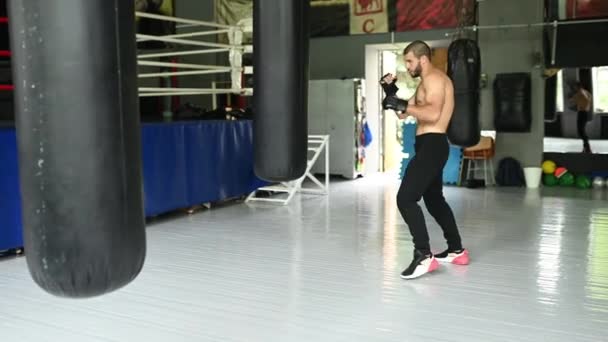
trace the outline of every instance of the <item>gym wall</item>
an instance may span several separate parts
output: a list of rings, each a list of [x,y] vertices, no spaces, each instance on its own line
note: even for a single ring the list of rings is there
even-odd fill
[[[501,30],[484,30],[477,32],[481,51],[482,73],[488,74],[488,86],[482,92],[480,116],[482,130],[493,130],[493,110],[492,83],[497,73],[520,72],[530,72],[532,79],[532,128],[530,133],[499,134],[497,138],[497,160],[504,156],[512,156],[519,159],[525,165],[538,165],[542,157],[544,129],[544,83],[539,66],[540,61],[535,59],[535,54],[542,52],[542,30],[513,29]],[[313,38],[310,47],[310,67],[311,79],[320,79],[365,77],[365,45],[391,43],[391,34],[375,34],[373,35],[361,35]],[[513,0],[511,1],[484,1],[478,3],[479,25],[535,23],[542,21],[544,11],[542,1]],[[394,42],[405,42],[417,39],[426,40],[446,40],[446,33],[454,31],[442,29],[394,33]]]
[[[310,52],[310,69],[311,79],[358,78],[365,78],[365,46],[375,44],[385,44],[391,42],[391,34],[374,34],[372,35],[362,35],[342,36],[315,38],[311,39]],[[446,40],[446,33],[452,32],[452,30],[439,29],[441,30],[431,30],[404,32],[397,32],[394,36],[394,41],[398,43],[421,39],[427,41]]]
[[[522,133],[498,133],[496,139],[496,164],[501,158],[509,156],[518,159],[523,166],[539,165],[542,161],[544,130],[544,108],[545,100],[544,93],[545,83],[542,74],[542,60],[534,56],[541,56],[542,48],[542,29],[516,29],[479,30],[478,39],[481,52],[482,73],[486,73],[488,78],[487,87],[481,91],[481,101],[480,116],[482,129],[493,130],[493,93],[492,86],[497,74],[523,72],[529,73],[531,78],[531,97],[532,123],[530,132]],[[542,1],[518,0],[506,1],[486,1],[478,3],[479,25],[495,25],[535,23],[542,22],[544,10]]]

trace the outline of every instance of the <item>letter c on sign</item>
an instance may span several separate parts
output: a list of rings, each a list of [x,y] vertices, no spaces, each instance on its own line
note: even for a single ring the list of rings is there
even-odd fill
[[[373,19],[368,19],[364,21],[363,26],[363,31],[366,33],[370,33],[374,31],[375,25],[375,24]]]

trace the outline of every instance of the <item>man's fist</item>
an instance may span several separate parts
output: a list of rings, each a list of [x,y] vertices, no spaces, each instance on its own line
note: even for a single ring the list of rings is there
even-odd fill
[[[399,89],[396,85],[397,80],[392,74],[388,73],[381,78],[380,83],[383,89],[385,94],[385,98],[382,102],[382,106],[384,110],[393,110],[396,112],[400,112],[404,113],[406,111],[408,103],[406,100],[399,99],[396,95]]]
[[[382,102],[383,109],[386,110],[395,110],[393,111],[400,113],[398,112],[404,113],[407,111],[408,103],[406,100],[400,99],[395,96],[387,96]]]
[[[391,73],[384,75],[380,81],[380,83],[383,89],[386,96],[395,96],[397,92],[399,89],[396,85],[397,80]]]
[[[392,83],[397,79],[390,73],[388,73],[384,75],[381,80],[381,84],[383,82],[388,84]]]

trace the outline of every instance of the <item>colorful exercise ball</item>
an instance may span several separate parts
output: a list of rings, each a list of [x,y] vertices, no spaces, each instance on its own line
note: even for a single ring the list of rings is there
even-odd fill
[[[547,160],[542,163],[542,167],[543,173],[548,174],[553,174],[555,171],[557,166],[556,166],[555,162],[554,162],[550,160]]]
[[[605,180],[601,177],[597,176],[599,177],[594,177],[592,184],[593,188],[601,188],[605,186]]]
[[[575,181],[575,178],[573,174],[569,172],[565,172],[565,173],[560,176],[562,177],[558,177],[559,179],[559,184],[562,186],[570,186],[574,185]]]
[[[552,174],[545,174],[543,177],[543,183],[547,186],[554,186],[558,184],[558,180],[556,176]]]
[[[568,170],[564,167],[558,167],[557,169],[556,167],[554,174],[558,179],[560,178],[564,175],[568,173]]]
[[[582,175],[578,175],[575,181],[576,187],[583,189],[586,189],[591,187],[591,180],[588,176]]]

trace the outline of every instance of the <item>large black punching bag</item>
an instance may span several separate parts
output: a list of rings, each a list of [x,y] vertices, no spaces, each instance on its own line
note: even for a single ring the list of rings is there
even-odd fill
[[[479,48],[475,41],[468,39],[459,39],[452,42],[448,49],[448,75],[452,80],[454,88],[454,112],[448,130],[448,137],[451,143],[458,146],[465,147],[476,145],[480,139],[479,107],[480,89],[479,85],[480,77],[480,53]]]
[[[532,120],[531,103],[531,78],[530,73],[524,72],[517,72],[515,73],[501,73],[496,75],[493,86],[494,104],[494,124],[497,132],[530,132]]]
[[[81,298],[99,295],[121,288],[137,276],[144,263],[146,247],[142,186],[135,36],[134,27],[134,2],[121,0],[9,0],[10,31],[15,85],[16,119],[25,253],[28,267],[33,279],[42,289],[56,296]]]
[[[254,105],[253,139],[254,143],[254,168],[256,175],[262,179],[273,182],[294,180],[302,176],[307,167],[308,103],[309,25],[308,21],[309,1],[295,0],[257,0],[253,2],[254,10],[254,93],[253,97]]]

